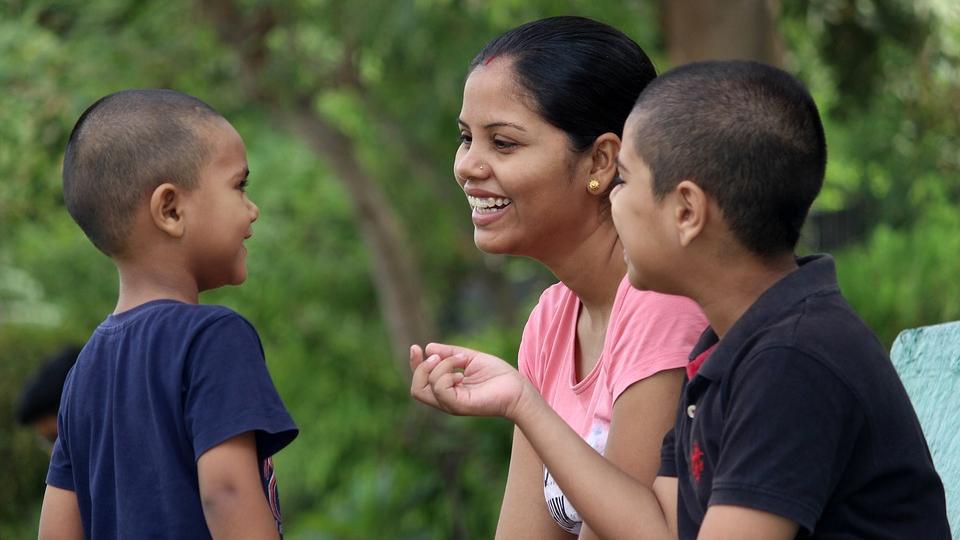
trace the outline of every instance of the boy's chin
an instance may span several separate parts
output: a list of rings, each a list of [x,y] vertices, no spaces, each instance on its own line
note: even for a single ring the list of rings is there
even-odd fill
[[[225,279],[211,283],[207,283],[202,285],[199,292],[203,292],[210,291],[229,286],[238,286],[243,284],[247,278],[247,274],[245,270]]]
[[[632,264],[628,264],[627,277],[629,282],[632,287],[638,290],[659,292],[649,278],[642,275]]]
[[[635,270],[629,265],[627,274],[628,280],[631,286],[636,289],[641,290],[647,290],[644,286],[642,281]]]

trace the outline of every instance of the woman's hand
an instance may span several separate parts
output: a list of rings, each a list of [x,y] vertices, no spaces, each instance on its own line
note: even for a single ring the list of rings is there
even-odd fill
[[[411,395],[419,401],[452,414],[479,416],[501,416],[515,421],[520,402],[532,388],[515,369],[500,358],[466,348],[449,345],[432,343],[426,346],[426,353],[417,344],[410,348],[410,365],[413,372]]]

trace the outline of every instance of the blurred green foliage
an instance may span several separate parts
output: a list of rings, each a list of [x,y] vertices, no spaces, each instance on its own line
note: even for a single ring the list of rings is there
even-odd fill
[[[299,439],[276,458],[289,538],[491,538],[506,472],[511,429],[507,422],[432,416],[409,400],[402,359],[393,358],[369,269],[372,257],[358,232],[354,209],[323,155],[277,118],[276,110],[303,98],[312,112],[347,136],[357,160],[383,191],[408,233],[439,339],[463,343],[514,359],[524,317],[551,276],[529,261],[483,256],[473,247],[470,222],[450,171],[457,133],[456,120],[465,66],[486,40],[520,22],[552,14],[577,13],[613,23],[645,46],[662,70],[666,53],[658,28],[658,3],[638,1],[514,0],[418,0],[351,2],[330,0],[236,1],[241,19],[269,9],[273,23],[265,38],[267,62],[255,97],[244,83],[242,40],[226,43],[207,4],[112,0],[6,0],[0,4],[0,242],[0,476],[8,481],[0,499],[0,538],[33,537],[46,459],[26,430],[13,427],[9,412],[24,380],[46,354],[68,340],[82,340],[114,306],[116,281],[112,265],[88,243],[62,207],[59,173],[62,151],[75,118],[96,98],[120,88],[153,86],[178,88],[206,100],[232,121],[246,140],[251,168],[251,196],[262,209],[250,247],[250,278],[245,286],[210,292],[203,301],[227,304],[247,316],[260,331],[274,380],[302,430]],[[817,211],[856,211],[866,232],[861,241],[837,254],[843,291],[888,345],[899,329],[960,317],[960,213],[960,145],[957,141],[960,95],[960,13],[947,2],[808,0],[785,4],[778,26],[787,46],[787,66],[810,85],[825,116],[831,153],[826,186]]]

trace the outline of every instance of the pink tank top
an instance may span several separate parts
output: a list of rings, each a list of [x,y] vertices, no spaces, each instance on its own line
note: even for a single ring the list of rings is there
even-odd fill
[[[575,350],[576,325],[580,302],[576,295],[562,283],[554,284],[545,291],[528,319],[520,346],[518,363],[521,373],[533,383],[550,406],[599,453],[603,454],[612,416],[614,402],[631,384],[664,370],[684,367],[699,336],[708,324],[700,308],[688,298],[633,289],[625,277],[619,286],[612,310],[601,355],[595,367],[580,381],[576,381]],[[581,523],[579,515],[557,486],[549,472],[544,470],[544,494],[550,513],[561,527],[574,534],[579,534]]]

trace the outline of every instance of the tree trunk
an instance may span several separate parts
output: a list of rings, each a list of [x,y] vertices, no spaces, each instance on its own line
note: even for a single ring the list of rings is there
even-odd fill
[[[390,205],[381,187],[357,159],[355,145],[351,139],[317,114],[311,105],[312,95],[275,95],[263,82],[270,79],[263,68],[281,60],[273,58],[264,40],[276,22],[268,6],[247,15],[231,0],[205,0],[202,5],[209,15],[221,40],[237,52],[241,62],[243,88],[249,99],[264,105],[282,128],[300,134],[331,167],[335,177],[343,186],[349,198],[358,227],[369,254],[372,280],[378,293],[379,305],[387,327],[394,357],[399,368],[406,373],[409,345],[423,342],[433,336],[432,321],[426,310],[419,271],[405,227],[396,211]],[[348,73],[343,76],[353,81],[359,80],[355,73]],[[354,68],[347,61],[344,68]]]
[[[783,45],[778,32],[776,20],[779,13],[779,0],[661,0],[661,23],[671,65],[675,66],[695,61],[711,59],[745,59],[761,61],[776,66],[783,66]]]

